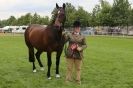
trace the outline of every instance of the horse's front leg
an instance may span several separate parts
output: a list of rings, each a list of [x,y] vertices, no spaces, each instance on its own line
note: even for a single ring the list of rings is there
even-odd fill
[[[59,71],[60,58],[62,51],[63,50],[59,51],[58,50],[56,57],[56,78],[60,78]]]
[[[38,71],[36,71],[35,63],[34,61],[33,64],[33,71],[34,73]]]
[[[47,59],[48,63],[47,61],[48,68],[47,75],[48,79],[51,79],[50,73],[50,69],[52,64],[51,57],[51,52],[47,52]]]

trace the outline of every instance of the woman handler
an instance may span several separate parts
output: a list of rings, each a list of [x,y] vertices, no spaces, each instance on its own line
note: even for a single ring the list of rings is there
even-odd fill
[[[73,67],[75,67],[76,73],[76,82],[79,84],[81,84],[80,73],[81,75],[81,68],[83,56],[83,51],[87,46],[86,44],[85,37],[81,35],[80,30],[80,22],[78,21],[74,21],[73,26],[73,32],[68,34],[66,34],[66,39],[68,42],[69,43],[67,49],[66,47],[65,51],[67,66],[66,78],[66,82],[73,80],[72,79],[72,75]]]

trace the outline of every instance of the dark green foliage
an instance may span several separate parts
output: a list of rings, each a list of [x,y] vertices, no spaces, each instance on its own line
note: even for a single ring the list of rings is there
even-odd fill
[[[9,25],[19,25],[17,26],[21,25],[25,25],[34,24],[38,24],[47,25],[49,22],[49,17],[48,16],[42,17],[36,13],[32,15],[31,13],[27,13],[27,14],[18,18],[13,17],[15,16],[11,16],[6,20],[4,20],[0,21],[0,25],[1,27]]]
[[[66,18],[65,27],[72,27],[73,22],[78,19],[80,19],[81,23],[81,26],[85,27],[88,26],[120,26],[124,26],[133,25],[133,9],[131,8],[131,4],[127,1],[129,0],[114,0],[113,5],[112,5],[108,2],[105,0],[100,0],[100,4],[95,6],[90,14],[89,12],[88,12],[84,10],[85,9],[81,6],[77,7],[79,8],[77,9],[70,3],[66,3]],[[55,15],[54,15],[56,12],[56,8],[54,8],[54,10],[52,12],[52,16],[50,19],[48,16],[42,17],[36,13],[32,15],[31,13],[27,13],[26,15],[22,16],[19,18],[15,18],[14,16],[10,16],[7,20],[0,20],[0,27],[2,27],[8,25],[20,25],[37,24],[44,24],[46,25],[50,23],[53,19]]]
[[[122,25],[127,25],[128,23],[128,18],[131,11],[130,5],[128,1],[129,0],[114,0],[114,2],[111,10],[111,14],[113,22],[113,25],[118,26],[116,25],[124,26]]]

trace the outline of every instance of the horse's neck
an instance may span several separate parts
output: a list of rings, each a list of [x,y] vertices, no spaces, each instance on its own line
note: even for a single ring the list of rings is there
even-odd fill
[[[49,28],[52,32],[54,36],[55,39],[59,41],[61,41],[62,37],[63,24],[58,21],[58,18],[54,18],[52,22],[51,21],[50,25],[47,25],[51,28]]]
[[[62,29],[61,29],[57,26],[52,25],[48,25],[46,29],[48,31],[49,31],[50,34],[48,35],[52,37],[50,38],[52,38],[57,41],[58,40],[59,41],[62,33]]]

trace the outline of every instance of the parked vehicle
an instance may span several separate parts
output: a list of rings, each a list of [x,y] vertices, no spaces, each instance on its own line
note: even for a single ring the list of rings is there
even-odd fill
[[[12,30],[12,33],[24,33],[26,29],[28,26],[20,26]]]
[[[2,28],[1,27],[2,32],[7,33],[24,33],[26,29],[28,26],[6,26]]]

